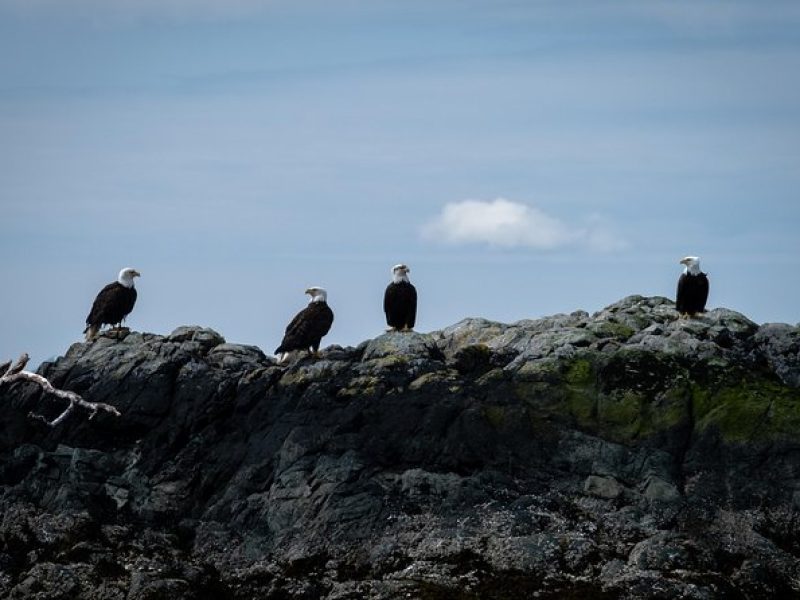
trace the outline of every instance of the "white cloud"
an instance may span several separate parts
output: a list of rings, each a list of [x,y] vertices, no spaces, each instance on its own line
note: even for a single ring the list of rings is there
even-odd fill
[[[571,246],[581,246],[600,251],[620,250],[628,245],[625,241],[613,233],[606,222],[596,215],[590,217],[584,226],[571,226],[533,206],[499,198],[492,201],[466,200],[446,204],[439,215],[422,227],[421,231],[423,238],[449,244],[486,244],[502,247],[526,247],[542,250],[547,250]]]

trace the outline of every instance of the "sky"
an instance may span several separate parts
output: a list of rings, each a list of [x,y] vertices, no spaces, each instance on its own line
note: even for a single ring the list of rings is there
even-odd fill
[[[710,307],[731,307],[758,322],[800,322],[800,2],[744,2],[736,0],[577,0],[570,2],[483,0],[293,0],[0,0],[0,361],[28,352],[34,363],[62,354],[81,336],[95,294],[127,265],[140,270],[139,299],[127,323],[134,330],[165,334],[187,323],[211,327],[233,343],[254,344],[271,354],[311,285],[325,287],[336,318],[324,344],[355,345],[384,331],[382,297],[393,264],[407,263],[419,292],[418,331],[433,331],[473,315],[507,322],[581,309],[593,312],[630,294],[673,296],[682,256],[698,255],[711,281]]]

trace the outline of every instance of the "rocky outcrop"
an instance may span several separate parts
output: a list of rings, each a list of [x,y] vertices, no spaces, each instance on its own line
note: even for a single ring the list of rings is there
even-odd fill
[[[384,334],[355,348],[328,347],[319,361],[302,359],[282,368],[256,347],[230,344],[212,330],[185,326],[166,336],[136,333],[72,346],[66,355],[40,369],[56,386],[117,407],[123,416],[100,414],[88,421],[77,413],[52,430],[26,414],[49,410],[40,390],[20,383],[0,388],[0,597],[152,600],[276,598],[575,598],[768,598],[800,594],[800,329],[786,325],[757,325],[736,312],[719,308],[695,320],[678,320],[670,300],[631,296],[593,315],[582,312],[505,324],[470,318],[431,334]]]

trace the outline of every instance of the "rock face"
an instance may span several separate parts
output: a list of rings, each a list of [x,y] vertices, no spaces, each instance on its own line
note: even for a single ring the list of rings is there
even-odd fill
[[[591,316],[583,312],[504,324],[471,318],[431,334],[386,334],[353,348],[328,347],[319,361],[303,359],[283,368],[254,347],[230,344],[209,328],[183,327],[167,336],[137,333],[72,346],[66,355],[40,369],[56,386],[117,407],[123,417],[100,414],[90,421],[77,412],[53,430],[26,416],[30,411],[59,413],[60,408],[27,383],[0,388],[0,598],[97,600],[447,598],[745,598],[796,597],[800,592],[800,329],[787,325],[757,325],[736,312],[719,308],[695,320],[678,320],[670,300],[631,296]]]

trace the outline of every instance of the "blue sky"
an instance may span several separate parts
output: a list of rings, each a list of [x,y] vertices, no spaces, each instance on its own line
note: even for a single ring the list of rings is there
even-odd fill
[[[712,282],[710,305],[735,308],[757,321],[799,321],[800,282],[800,7],[796,2],[678,1],[631,2],[375,1],[318,2],[177,0],[0,0],[0,359],[28,351],[36,361],[59,354],[80,337],[94,294],[125,265],[140,269],[139,301],[128,322],[133,329],[165,333],[184,323],[214,327],[232,342],[256,344],[269,353],[277,346],[286,323],[307,301],[301,292],[310,285],[326,286],[337,319],[325,343],[356,344],[383,331],[381,300],[391,265],[406,261],[420,293],[419,331],[438,329],[471,315],[509,321],[584,308],[592,312],[630,293],[672,296],[683,255],[699,254]]]

